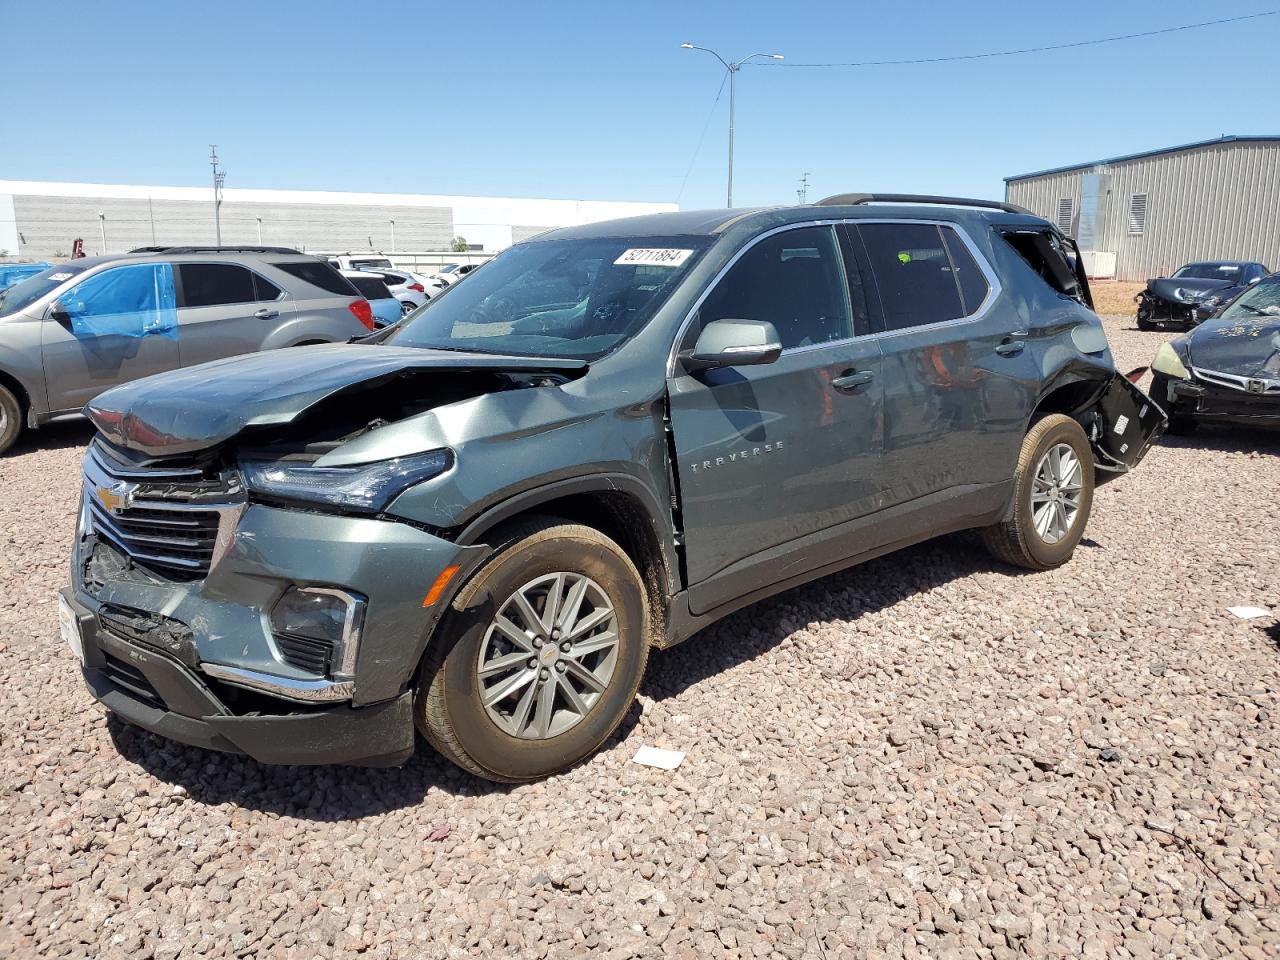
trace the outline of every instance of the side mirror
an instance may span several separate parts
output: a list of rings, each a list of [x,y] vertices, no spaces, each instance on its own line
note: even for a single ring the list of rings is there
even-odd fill
[[[781,353],[781,344],[775,328],[770,322],[742,319],[720,319],[707,324],[702,330],[691,353],[683,358],[686,369],[693,371],[716,368],[768,364],[777,360]]]
[[[1248,285],[1252,285],[1258,283],[1263,278],[1259,276],[1255,276],[1250,280],[1248,281]]]
[[[59,299],[55,299],[49,306],[46,314],[47,318],[57,322],[65,324],[69,322],[71,318],[66,306],[63,301]]]

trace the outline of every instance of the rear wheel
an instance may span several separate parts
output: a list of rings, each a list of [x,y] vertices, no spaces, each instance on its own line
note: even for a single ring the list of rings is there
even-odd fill
[[[1091,510],[1094,479],[1092,452],[1086,435],[1078,422],[1066,415],[1054,414],[1037,421],[1024,439],[1015,474],[1014,504],[1010,520],[985,528],[983,535],[986,546],[996,557],[1010,564],[1036,570],[1051,569],[1067,562],[1081,538]]]
[[[0,453],[7,451],[16,441],[23,429],[22,406],[15,394],[4,386],[0,385]]]
[[[617,728],[633,701],[647,662],[647,606],[642,579],[619,545],[592,528],[547,520],[516,529],[464,589],[438,635],[420,687],[415,711],[419,730],[440,753],[468,771],[491,780],[517,782],[541,778],[570,767],[590,755]]]

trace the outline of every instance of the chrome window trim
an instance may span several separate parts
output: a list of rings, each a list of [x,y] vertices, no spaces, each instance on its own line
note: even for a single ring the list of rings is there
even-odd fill
[[[870,341],[983,320],[1004,289],[987,259],[977,247],[968,233],[960,224],[946,220],[893,217],[889,218],[847,218],[800,221],[775,227],[751,239],[718,271],[687,312],[678,328],[669,352],[666,375],[668,380],[682,374],[678,360],[679,348],[695,317],[710,294],[742,257],[757,244],[777,234],[797,229],[827,226],[833,229],[840,224],[919,224],[953,228],[988,282],[988,294],[977,310],[968,316],[888,331],[875,332],[783,350],[783,357],[846,344],[856,341]],[[839,236],[834,238],[839,246]]]

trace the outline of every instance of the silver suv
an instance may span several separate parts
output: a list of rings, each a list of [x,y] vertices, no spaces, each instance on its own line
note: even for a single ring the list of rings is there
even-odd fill
[[[324,261],[284,247],[157,247],[57,264],[0,293],[0,454],[13,445],[24,427],[36,428],[54,419],[79,414],[83,406],[106,388],[143,377],[220,358],[278,347],[345,341],[370,332],[374,325],[370,306],[347,280]]]

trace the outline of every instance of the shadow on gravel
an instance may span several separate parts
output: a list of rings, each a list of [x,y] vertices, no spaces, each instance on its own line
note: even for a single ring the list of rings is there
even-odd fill
[[[252,810],[320,822],[343,822],[422,805],[433,788],[457,798],[509,792],[519,785],[495,783],[474,777],[440,757],[419,735],[415,755],[401,768],[368,768],[348,766],[282,766],[261,764],[249,758],[184,746],[142,730],[108,714],[107,730],[120,755],[162,781],[182,788],[195,801],[207,804],[229,803]],[[628,736],[641,716],[639,704],[634,703],[617,731],[600,748],[607,749]]]
[[[49,424],[37,430],[25,430],[5,457],[12,458],[43,451],[87,447],[94,434],[94,428],[87,419],[73,419]]]
[[[1230,453],[1250,453],[1280,455],[1280,430],[1234,425],[1202,423],[1194,433],[1186,436],[1171,436],[1167,434],[1161,437],[1160,444],[1167,447]]]
[[[941,537],[828,576],[754,604],[706,628],[674,649],[653,653],[640,692],[658,701],[675,696],[698,683],[765,653],[812,619],[839,619],[849,622],[958,579],[981,573],[998,573],[1012,578],[1029,575],[1033,572],[1007,566],[992,558],[978,542],[976,533],[966,532]],[[811,613],[796,613],[795,607],[807,608]]]

